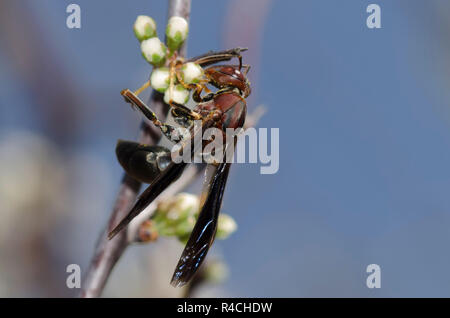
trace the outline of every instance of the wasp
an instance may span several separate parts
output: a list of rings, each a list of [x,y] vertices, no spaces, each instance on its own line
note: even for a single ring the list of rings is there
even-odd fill
[[[161,132],[173,142],[181,143],[181,152],[190,151],[191,160],[199,150],[194,141],[196,137],[208,128],[219,128],[224,134],[227,128],[239,129],[244,126],[246,115],[246,99],[251,93],[250,83],[246,76],[251,66],[242,64],[241,52],[246,49],[238,48],[221,52],[211,52],[191,60],[204,68],[205,79],[201,83],[191,84],[184,84],[177,70],[185,61],[177,60],[170,64],[171,73],[177,78],[179,82],[193,91],[192,98],[197,104],[192,110],[184,105],[176,103],[170,100],[171,112],[176,123],[190,132],[186,135],[180,134],[177,127],[161,122],[150,108],[132,91],[125,89],[121,93],[125,100],[138,110],[154,124],[160,128]],[[119,163],[130,176],[149,185],[138,198],[131,210],[109,234],[110,240],[154,200],[173,182],[179,178],[188,163],[173,160],[170,149],[160,146],[153,146],[140,144],[135,142],[119,140],[116,149],[116,153]],[[205,181],[200,213],[172,277],[171,284],[176,287],[183,286],[191,279],[204,260],[210,247],[213,243],[217,227],[218,218],[231,163],[223,160],[219,162],[207,162],[207,174],[210,178]],[[239,59],[239,65],[213,65],[233,58]],[[235,135],[230,142],[228,139],[224,147],[224,151],[230,147],[234,150],[236,139]],[[193,120],[201,120],[200,127],[193,125]],[[213,86],[217,90],[213,93],[207,85]]]

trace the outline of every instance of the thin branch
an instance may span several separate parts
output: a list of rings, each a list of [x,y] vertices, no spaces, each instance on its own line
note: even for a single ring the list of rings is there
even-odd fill
[[[120,221],[128,212],[135,201],[141,185],[139,182],[124,174],[117,198],[110,218],[108,224],[104,229],[97,243],[94,255],[91,261],[80,295],[87,298],[100,296],[106,284],[108,278],[114,266],[129,244],[127,237],[127,231],[123,231],[116,236],[113,240],[108,240],[107,236],[110,229]],[[168,17],[175,16],[180,16],[189,21],[191,0],[170,0],[169,4]],[[143,122],[141,126],[139,142],[151,145],[157,144],[161,137],[160,130]],[[149,103],[152,108],[162,120],[165,120],[168,111],[168,107],[163,101],[162,94],[153,91]],[[180,55],[184,56],[186,49],[186,43],[180,48]]]

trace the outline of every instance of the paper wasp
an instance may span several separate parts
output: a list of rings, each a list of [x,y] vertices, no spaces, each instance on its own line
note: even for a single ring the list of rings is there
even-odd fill
[[[193,91],[193,100],[197,102],[196,107],[192,110],[183,105],[170,101],[171,111],[175,120],[179,125],[189,129],[189,135],[184,137],[179,135],[176,127],[160,122],[153,111],[134,93],[127,89],[121,92],[126,101],[142,112],[144,116],[161,129],[162,133],[172,141],[182,143],[182,150],[187,149],[189,143],[191,160],[198,150],[194,142],[195,137],[206,129],[211,128],[218,128],[225,134],[226,128],[242,128],[246,117],[246,103],[245,99],[251,93],[250,84],[246,76],[249,70],[249,65],[242,65],[241,52],[246,49],[238,48],[221,52],[211,52],[191,60],[203,67],[210,66],[204,70],[205,80],[189,87]],[[134,217],[140,213],[163,191],[180,176],[187,164],[186,162],[175,163],[172,159],[170,150],[160,146],[152,146],[139,144],[135,142],[119,140],[116,151],[119,162],[128,174],[141,182],[150,183],[147,189],[141,194],[128,214],[109,234],[110,239],[125,227]],[[208,251],[214,240],[220,208],[231,163],[224,160],[219,163],[209,163],[207,169],[210,179],[205,181],[207,190],[203,193],[201,211],[173,275],[171,284],[175,286],[182,286],[190,280],[205,258]],[[185,62],[175,59],[170,65],[171,73],[182,83],[176,69]],[[237,57],[240,65],[211,65]],[[193,126],[192,121],[200,118],[202,124],[200,128]],[[235,136],[232,141],[228,140],[224,148],[235,146]],[[207,88],[207,84],[215,87],[217,91],[213,92]],[[204,91],[208,92],[205,96],[200,95]]]

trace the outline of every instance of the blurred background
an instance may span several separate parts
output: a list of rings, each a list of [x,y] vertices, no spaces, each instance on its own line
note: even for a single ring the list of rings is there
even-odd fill
[[[233,164],[222,210],[234,217],[240,227],[227,241],[217,241],[208,257],[221,259],[228,266],[229,278],[221,285],[204,284],[192,296],[269,297],[437,297],[450,297],[450,93],[449,87],[450,63],[450,2],[445,0],[348,1],[318,0],[290,1],[248,0],[219,1],[193,0],[188,47],[188,56],[239,46],[250,47],[243,60],[252,65],[253,93],[248,102],[250,112],[262,103],[268,110],[257,126],[280,129],[280,169],[275,175],[260,175],[260,164]],[[75,297],[79,290],[66,288],[66,265],[74,263],[86,272],[98,236],[108,220],[123,172],[114,155],[116,139],[136,139],[141,115],[131,111],[119,94],[121,88],[138,88],[148,77],[151,68],[142,57],[131,27],[139,14],[151,15],[157,22],[160,38],[166,25],[167,1],[2,0],[0,8],[0,297]],[[130,246],[116,265],[103,296],[119,297],[178,296],[179,292],[168,283],[183,246],[174,239],[165,238],[155,244]],[[82,26],[80,30],[66,28],[66,7],[72,2],[80,5]],[[381,29],[366,28],[366,7],[374,2],[381,6]],[[366,288],[366,266],[373,263],[381,266],[381,289]],[[198,193],[199,185],[193,185],[189,192]]]

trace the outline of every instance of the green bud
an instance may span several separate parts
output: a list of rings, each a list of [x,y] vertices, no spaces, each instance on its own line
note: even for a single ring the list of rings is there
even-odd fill
[[[188,24],[186,20],[182,17],[174,16],[169,19],[166,30],[167,45],[172,52],[178,49],[186,39],[188,35]]]
[[[150,79],[151,87],[156,90],[162,93],[166,91],[169,86],[170,81],[169,76],[170,78],[169,69],[166,67],[163,67],[159,68],[155,68],[152,72]]]
[[[187,193],[179,193],[171,198],[162,202],[158,205],[158,213],[164,213],[166,219],[172,221],[177,221],[182,220],[186,218],[191,215],[194,215],[199,209],[199,201],[198,196]]]
[[[193,229],[197,219],[200,207],[200,201],[198,196],[186,193],[179,193],[171,198],[160,202],[148,225],[142,229],[142,241],[149,240],[154,240],[158,236],[176,236],[182,243],[186,243]],[[225,239],[237,229],[236,223],[232,217],[225,214],[219,215],[216,237],[220,239]]]
[[[162,42],[156,37],[151,38],[141,42],[141,51],[144,58],[150,63],[155,66],[159,66],[165,63],[166,55],[166,48]]]
[[[156,23],[151,17],[143,15],[139,15],[136,20],[134,24],[133,28],[135,35],[140,42],[144,40],[152,38],[156,36]]]
[[[175,226],[175,230],[174,235],[182,239],[189,236],[193,229],[195,224],[196,220],[193,216],[190,216],[179,223]]]
[[[171,98],[174,102],[181,104],[184,104],[188,102],[189,98],[189,90],[185,89],[180,83],[173,88],[172,92],[172,96],[170,96],[171,94],[171,90],[167,89],[164,96],[164,102],[168,104]]]
[[[233,218],[230,216],[223,213],[219,215],[216,237],[220,239],[225,239],[230,235],[237,230],[237,225]]]
[[[179,237],[185,235],[189,235],[195,222],[195,215],[198,211],[199,207],[199,200],[197,196],[185,193],[180,193],[169,199],[159,203],[157,209],[152,217],[153,221],[156,225],[160,234],[166,236],[175,236]]]
[[[181,69],[181,73],[183,81],[188,84],[197,83],[201,80],[204,74],[203,68],[198,64],[192,62],[188,62],[183,65]]]

